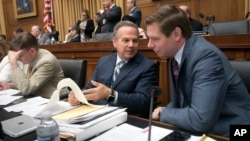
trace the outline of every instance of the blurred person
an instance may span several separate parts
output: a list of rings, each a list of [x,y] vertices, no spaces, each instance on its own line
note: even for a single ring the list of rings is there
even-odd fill
[[[16,34],[24,32],[22,31],[24,30],[20,27],[16,27],[13,31],[13,35],[15,36]]]
[[[77,21],[76,26],[78,26],[80,28],[81,34],[83,34],[86,40],[87,39],[91,39],[92,37],[92,33],[94,32],[95,26],[94,28],[94,23],[92,19],[90,19],[89,11],[86,9],[84,9],[81,14],[81,19]]]
[[[135,18],[135,24],[139,27],[140,27],[142,14],[141,10],[137,7],[136,6],[136,0],[127,0],[126,2],[126,6],[129,11],[128,15],[129,15]]]
[[[127,21],[121,21],[115,26],[114,31],[113,45],[117,52],[100,58],[93,74],[90,82],[85,85],[83,92],[87,100],[92,101],[96,101],[96,104],[108,104],[112,106],[116,106],[128,108],[127,110],[129,114],[145,117],[149,115],[150,99],[151,96],[149,91],[152,86],[158,85],[159,75],[158,65],[153,61],[144,56],[143,54],[138,52],[139,36],[138,27],[134,23]],[[80,103],[78,102],[74,96],[73,92],[69,94],[68,100],[72,105],[76,105]],[[117,71],[117,67],[120,67],[119,71]]]
[[[0,52],[1,56],[0,69],[0,81],[4,81],[9,82],[9,80],[10,82],[9,77],[12,71],[11,64],[10,66],[8,55],[8,51],[9,49],[6,43],[1,41],[0,42]],[[21,69],[23,69],[23,63],[19,61],[18,60],[18,64]]]
[[[9,46],[9,50],[8,57],[11,68],[11,73],[9,77],[10,82],[4,81],[0,81],[0,90],[6,90],[4,89],[14,88],[19,89],[23,95],[32,95],[41,96],[46,98],[50,98],[52,94],[57,88],[57,83],[64,78],[64,75],[61,67],[56,57],[49,51],[44,49],[40,49],[37,41],[35,37],[30,33],[26,32],[23,32],[16,35],[11,41]],[[18,60],[25,64],[23,71],[18,64]]]
[[[201,36],[192,34],[192,30],[188,23],[189,21],[185,12],[178,7],[172,4],[168,5],[164,5],[157,9],[146,18],[145,22],[147,29],[147,35],[149,40],[148,44],[148,48],[152,49],[160,58],[170,58],[169,67],[169,80],[171,101],[164,107],[159,107],[154,110],[152,117],[155,120],[159,120],[162,122],[169,123],[191,132],[202,134],[210,133],[222,136],[229,137],[229,126],[235,124],[250,125],[250,96],[247,89],[239,76],[230,64],[228,59],[220,49],[209,42]]]
[[[97,26],[95,27],[94,34],[101,33],[102,22],[101,18],[101,15],[98,11],[95,15],[95,18],[94,18]]]
[[[191,12],[189,7],[185,5],[180,5],[179,8],[183,10],[186,14],[188,18],[193,31],[202,31],[203,29],[203,24],[197,20],[196,20],[192,18],[191,17]]]
[[[101,9],[100,11],[102,22],[103,25],[101,29],[101,33],[104,33],[113,32],[113,29],[115,26],[121,19],[122,14],[121,7],[115,5],[113,1],[114,0],[102,0],[103,5],[105,10]]]
[[[69,29],[67,34],[66,34],[64,43],[70,43],[77,42],[81,42],[80,35],[80,29],[76,26],[71,26],[73,27],[69,27],[71,28]]]
[[[31,34],[36,37],[37,41],[38,39],[38,44],[41,45],[47,45],[51,44],[51,40],[48,34],[42,32],[42,30],[40,26],[35,25],[33,26],[32,26],[31,30]]]
[[[7,40],[6,39],[6,35],[2,34],[0,34],[0,41],[6,42]]]
[[[135,18],[129,15],[125,15],[122,17],[122,21],[126,21],[124,20],[130,21],[134,23],[136,22]],[[145,39],[147,38],[146,34],[143,28],[138,27],[139,33],[140,34],[140,38]]]

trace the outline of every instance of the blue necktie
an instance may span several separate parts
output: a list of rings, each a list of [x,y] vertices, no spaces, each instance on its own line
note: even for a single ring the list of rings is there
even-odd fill
[[[113,81],[114,83],[116,79],[120,72],[120,70],[125,63],[125,61],[120,61],[121,62],[117,63],[117,66],[116,64],[114,71],[113,76],[112,80],[113,78]]]

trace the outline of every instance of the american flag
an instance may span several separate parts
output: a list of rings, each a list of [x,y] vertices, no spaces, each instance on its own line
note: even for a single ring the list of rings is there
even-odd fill
[[[53,21],[53,17],[52,4],[52,0],[44,0],[44,17],[43,21],[44,25],[43,27],[46,33],[47,32],[51,32],[52,30],[52,26],[54,25]]]

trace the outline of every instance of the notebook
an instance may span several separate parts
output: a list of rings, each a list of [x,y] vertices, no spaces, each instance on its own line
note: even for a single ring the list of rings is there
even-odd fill
[[[26,134],[35,130],[36,130],[37,126],[40,122],[40,120],[36,119],[33,118],[27,115],[22,115],[9,119],[2,121],[2,128],[4,133],[12,137],[16,138]]]

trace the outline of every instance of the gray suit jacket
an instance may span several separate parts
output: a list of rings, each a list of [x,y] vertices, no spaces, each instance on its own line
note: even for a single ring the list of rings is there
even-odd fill
[[[47,45],[51,44],[51,40],[48,34],[44,33],[41,33],[40,37],[38,41],[38,44],[41,45]]]
[[[135,114],[143,116],[149,115],[150,95],[150,87],[158,85],[159,75],[158,67],[156,63],[150,60],[140,53],[137,54],[137,55],[121,68],[120,73],[117,77],[113,85],[112,83],[112,88],[118,92],[118,98],[117,102],[115,106],[126,107],[129,114]],[[111,87],[113,73],[117,58],[117,54],[113,53],[112,55],[105,56],[100,59],[97,65],[94,73],[91,79],[104,84],[105,86]],[[100,104],[107,104],[107,100],[105,99],[98,102]],[[85,89],[92,88],[91,82],[85,86]],[[109,103],[111,106],[115,104]]]
[[[50,97],[55,89],[56,91],[57,83],[64,78],[64,75],[61,67],[57,59],[53,54],[48,51],[43,49],[39,49],[39,52],[37,58],[33,61],[34,65],[32,69],[30,79],[24,72],[24,71],[19,68],[19,67],[13,70],[10,76],[10,79],[21,92],[23,95],[27,95],[31,94],[38,95],[44,97],[50,98]]]
[[[180,74],[177,82],[181,92],[182,102],[181,108],[177,108],[176,103],[176,98],[172,75],[170,73],[171,97],[172,100],[162,112],[160,118],[161,121],[171,123],[177,126],[190,131],[200,133],[212,133],[225,136],[229,136],[229,125],[234,124],[250,124],[250,96],[242,81],[230,65],[228,60],[222,52],[216,47],[201,37],[193,35],[187,40],[183,51],[182,60],[180,66]]]

